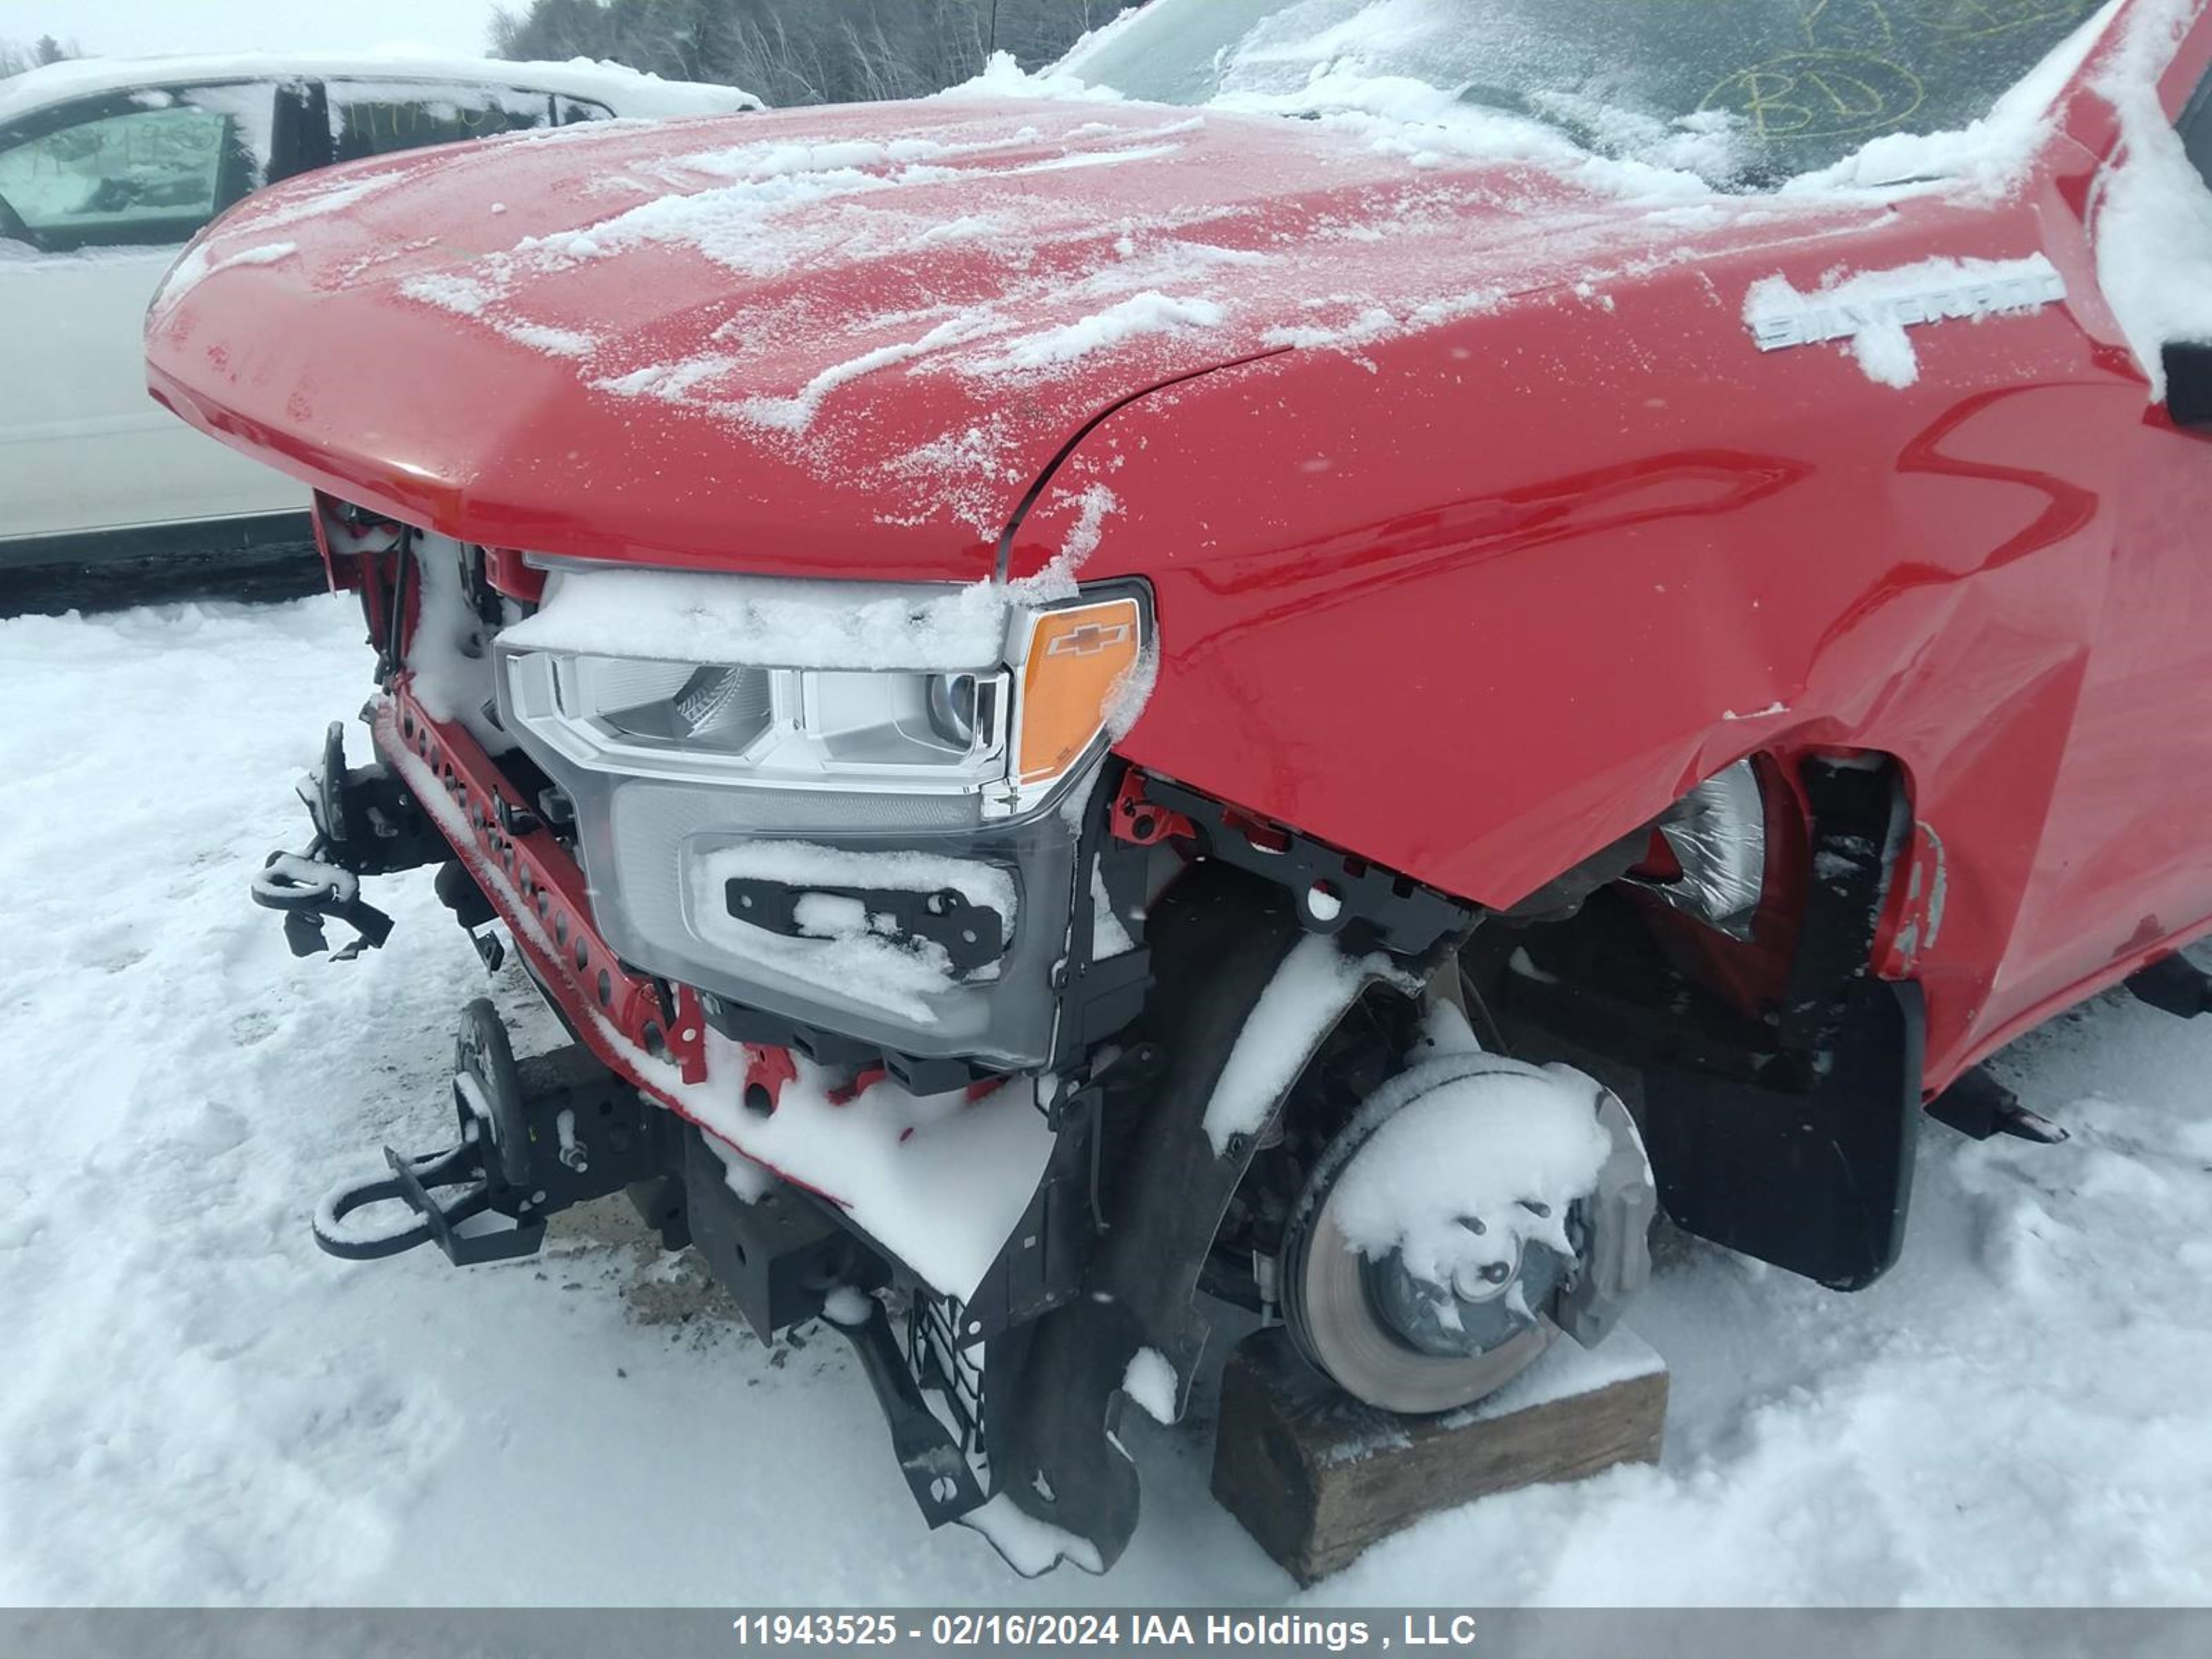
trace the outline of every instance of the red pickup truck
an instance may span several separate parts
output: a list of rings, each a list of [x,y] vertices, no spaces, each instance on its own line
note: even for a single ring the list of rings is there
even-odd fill
[[[358,592],[376,665],[370,761],[349,766],[337,726],[304,791],[314,840],[255,880],[301,951],[385,943],[362,880],[425,864],[495,969],[510,946],[574,1040],[517,1064],[488,1002],[465,1012],[453,1076],[458,1141],[331,1194],[315,1227],[333,1253],[374,1257],[433,1242],[463,1263],[533,1249],[550,1212],[626,1189],[671,1247],[698,1247],[763,1335],[820,1316],[853,1340],[926,1517],[978,1525],[1023,1569],[1118,1556],[1138,1515],[1121,1413],[1179,1414],[1221,1302],[1282,1324],[1315,1367],[1370,1405],[1431,1413],[1494,1392],[1559,1335],[1600,1341],[1645,1278],[1651,1217],[1844,1291],[1871,1283],[1898,1255],[1921,1123],[2057,1139],[1978,1063],[2033,1024],[2114,982],[2189,1014],[2208,986],[2176,951],[2212,923],[2212,750],[2189,711],[2212,684],[2212,33],[2191,0],[1724,0],[1698,8],[1578,0],[1158,0],[1036,78],[1011,68],[925,102],[532,135],[347,167],[250,198],[189,249],[148,315],[150,387],[179,416],[311,485],[332,585]]]

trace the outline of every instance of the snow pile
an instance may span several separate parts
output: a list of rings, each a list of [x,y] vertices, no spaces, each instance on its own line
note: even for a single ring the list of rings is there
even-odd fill
[[[1030,609],[1076,599],[1079,570],[1100,544],[1108,517],[1120,507],[1115,491],[1101,483],[1062,495],[1070,521],[1060,550],[1036,574],[1006,582],[990,578],[963,585],[877,585],[857,595],[854,583],[609,566],[558,568],[550,572],[542,607],[502,630],[501,642],[512,650],[549,650],[666,661],[775,667],[950,672],[996,668],[1019,646],[1012,633]],[[1108,701],[1105,728],[1117,740],[1135,726],[1158,674],[1158,647],[1150,645]]]
[[[841,1285],[830,1288],[824,1298],[823,1315],[831,1322],[848,1328],[864,1326],[873,1317],[878,1305],[872,1297],[851,1285]]]
[[[463,586],[459,544],[451,538],[423,532],[416,538],[414,565],[417,583],[417,622],[408,649],[413,690],[427,712],[440,721],[461,723],[489,754],[503,754],[515,746],[514,738],[499,726],[491,711],[495,703],[495,664],[484,623],[469,603]]]
[[[1268,329],[1261,337],[1268,347],[1334,348],[1353,349],[1498,307],[1509,296],[1503,289],[1488,289],[1426,300],[1403,309],[1372,303],[1367,295],[1313,296],[1301,304],[1311,318],[1336,313],[1332,320],[1282,325]]]
[[[1392,1079],[1363,1106],[1347,1134],[1375,1126],[1330,1191],[1330,1211],[1352,1248],[1373,1261],[1397,1254],[1413,1278],[1467,1296],[1480,1295],[1485,1269],[1516,1271],[1527,1245],[1541,1245],[1565,1261],[1577,1254],[1565,1226],[1570,1205],[1592,1191],[1612,1142],[1594,1113],[1595,1085],[1564,1066],[1542,1069],[1494,1056],[1454,1054],[1413,1066]],[[1517,1279],[1508,1291],[1524,1315]]]
[[[2143,0],[2095,87],[2118,115],[2124,147],[2120,164],[2107,173],[2103,201],[2094,223],[2099,283],[2157,402],[2166,395],[2162,347],[2171,342],[2212,343],[2212,288],[2201,276],[2212,264],[2212,197],[2159,101],[2158,82],[2175,41],[2197,9],[2189,0]]]
[[[1056,491],[1054,503],[1065,516],[1072,514],[1058,551],[1032,575],[999,586],[1012,603],[1043,605],[1073,600],[1079,597],[1079,572],[1101,544],[1108,518],[1121,508],[1120,498],[1111,488],[1099,482]],[[1156,647],[1148,646],[1143,657],[1130,670],[1109,702],[1109,725],[1117,738],[1132,727],[1151,691],[1157,668]]]
[[[1617,1325],[1595,1349],[1572,1340],[1553,1340],[1534,1364],[1497,1392],[1437,1419],[1447,1428],[1507,1416],[1558,1401],[1572,1398],[1666,1370],[1666,1360],[1632,1329]]]
[[[1706,137],[1698,135],[1692,152],[1673,145],[1659,152],[1666,160],[1619,159],[1594,154],[1540,120],[1466,104],[1453,90],[1407,77],[1370,75],[1341,64],[1323,70],[1295,92],[1223,94],[1210,106],[1245,115],[1307,117],[1321,128],[1355,140],[1377,155],[1396,158],[1423,172],[1471,161],[1541,166],[1591,191],[1630,201],[1698,200],[1717,194],[1710,180],[1675,161],[1706,152]]]
[[[1012,54],[1003,51],[990,53],[982,70],[969,81],[938,92],[933,98],[944,101],[994,100],[1004,98],[1048,97],[1067,100],[1110,103],[1121,101],[1121,94],[1109,87],[1091,85],[1063,67],[1091,46],[1113,33],[1118,26],[1133,21],[1138,8],[1132,5],[1123,15],[1084,36],[1060,64],[1046,65],[1035,71],[1024,71]]]
[[[1402,972],[1385,953],[1349,957],[1331,935],[1307,934],[1293,945],[1246,1018],[1203,1114],[1202,1125],[1217,1153],[1225,1153],[1232,1138],[1257,1133],[1313,1053],[1367,985],[1376,981],[1402,981]]]
[[[744,1202],[756,1204],[780,1184],[774,1173],[735,1149],[716,1135],[703,1138],[703,1143],[725,1167],[724,1186]]]
[[[1150,1346],[1139,1347],[1127,1364],[1121,1389],[1157,1423],[1171,1426],[1178,1419],[1179,1387],[1174,1369],[1165,1357]]]
[[[965,365],[967,371],[984,376],[1070,363],[1093,352],[1108,349],[1141,335],[1171,332],[1180,329],[1218,327],[1225,317],[1221,305],[1206,299],[1174,297],[1148,289],[1076,322],[1015,337],[995,354]]]
[[[1092,961],[1100,963],[1135,950],[1136,942],[1121,916],[1116,911],[1097,862],[1093,860],[1091,876],[1092,920],[1090,946]]]
[[[2064,283],[2046,257],[2040,253],[2010,260],[1934,258],[1895,269],[1829,276],[1812,294],[1802,293],[1779,274],[1754,283],[1747,292],[1743,320],[1762,348],[1838,340],[1844,342],[1869,380],[1901,390],[1917,381],[1920,363],[1907,327],[1954,319],[1974,320],[2032,311],[2065,299]]]
[[[1002,1492],[960,1518],[961,1524],[986,1537],[1007,1565],[1025,1578],[1036,1578],[1066,1561],[1094,1576],[1103,1571],[1101,1559],[1091,1541],[1029,1514]]]
[[[1127,89],[1213,108],[1298,116],[1344,127],[1378,149],[1433,167],[1455,155],[1539,161],[1590,186],[1644,196],[1662,189],[1698,194],[1708,182],[1729,185],[1756,161],[1741,112],[1708,106],[1667,120],[1633,107],[1638,64],[1605,58],[1627,45],[1616,36],[1593,61],[1573,62],[1583,28],[1588,46],[1604,40],[1610,19],[1589,18],[1547,42],[1500,9],[1492,15],[1420,0],[1343,0],[1238,16],[1212,37],[1222,43],[1209,67],[1193,61],[1179,82],[1173,70],[1178,53],[1188,53],[1164,19],[1138,23],[1138,13],[1081,42],[1030,89],[1047,95],[1100,95],[1082,80],[1135,77]],[[1833,162],[1783,182],[1781,191],[1801,194],[1941,187],[1990,199],[2016,187],[2030,156],[2050,132],[2051,105],[2097,46],[2122,0],[2106,0],[1988,111],[1958,130],[1879,134]],[[1939,20],[1854,16],[1858,8],[1808,7],[1796,21],[1812,48],[1828,31],[1850,46],[1856,23],[1894,46],[1901,28],[1945,27]],[[2061,23],[2069,9],[2019,8],[1976,31],[1985,38],[2025,25],[2039,31]],[[1116,38],[1160,21],[1148,56]],[[994,65],[987,84],[1003,92],[1021,85],[1011,65]],[[1754,15],[1716,26],[1741,29],[1748,50],[1760,21]],[[1790,58],[1774,64],[1772,81],[1791,86]],[[1188,8],[1180,25],[1188,35],[1196,27],[1197,7]],[[1692,36],[1676,44],[1686,55],[1705,49]],[[1528,113],[1498,106],[1524,98]]]
[[[375,170],[360,170],[336,179],[311,174],[301,181],[289,183],[283,198],[274,199],[263,196],[250,197],[234,218],[219,222],[224,232],[249,226],[255,234],[338,214],[412,176],[416,168],[402,159]]]

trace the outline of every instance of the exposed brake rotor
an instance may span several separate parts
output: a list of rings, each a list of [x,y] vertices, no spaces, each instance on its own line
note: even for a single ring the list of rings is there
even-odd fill
[[[1462,1407],[1495,1392],[1532,1364],[1562,1328],[1595,1343],[1649,1272],[1645,1235],[1656,1203],[1649,1167],[1627,1111],[1610,1091],[1565,1067],[1544,1067],[1470,1049],[1425,1060],[1391,1079],[1328,1146],[1313,1169],[1284,1238],[1281,1298],[1285,1322],[1301,1353],[1352,1395],[1382,1409],[1419,1414]],[[1400,1185],[1404,1147],[1389,1146],[1383,1127],[1414,1108],[1433,1119],[1483,1098],[1485,1081],[1517,1095],[1524,1110],[1567,1115],[1552,1121],[1573,1136],[1578,1119],[1600,1133],[1585,1143],[1602,1155],[1583,1189],[1561,1194],[1534,1176],[1523,1192],[1509,1168],[1466,1170],[1467,1206],[1442,1218],[1456,1247],[1429,1238],[1378,1249],[1375,1199]],[[1480,1159],[1486,1152],[1478,1138],[1460,1163]],[[1499,1146],[1494,1156],[1510,1160],[1515,1149]],[[1413,1183],[1436,1192],[1425,1172]]]

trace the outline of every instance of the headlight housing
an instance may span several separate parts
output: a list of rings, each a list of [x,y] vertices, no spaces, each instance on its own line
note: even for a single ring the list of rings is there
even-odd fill
[[[1121,696],[1140,673],[1148,642],[1145,606],[1136,592],[1106,592],[1041,608],[1005,604],[1001,660],[915,669],[871,665],[864,629],[851,636],[854,662],[835,665],[778,661],[795,650],[774,638],[732,639],[731,650],[707,655],[695,631],[683,641],[690,656],[653,655],[642,632],[626,652],[564,648],[558,591],[547,612],[508,631],[500,641],[504,711],[513,728],[535,736],[574,764],[608,774],[753,787],[973,799],[976,822],[1018,817],[1040,807],[1101,748]],[[790,636],[818,653],[820,635],[810,628]],[[879,603],[863,587],[854,595],[855,613]],[[915,599],[918,611],[945,599]]]
[[[555,567],[544,608],[495,638],[501,721],[571,799],[597,923],[623,960],[708,992],[716,1023],[750,1041],[804,1041],[790,1030],[831,1033],[887,1055],[1034,1066],[1050,1057],[1077,874],[1077,825],[1054,807],[1091,773],[1142,692],[1152,649],[1148,593],[1134,582],[1088,590],[1069,599],[1031,605],[1000,588],[781,581],[619,568]]]
[[[744,785],[939,792],[974,791],[1004,776],[1008,676],[766,667],[738,664],[696,664],[540,651],[512,653],[506,666],[512,703],[518,720],[581,765],[634,775],[695,779]]]

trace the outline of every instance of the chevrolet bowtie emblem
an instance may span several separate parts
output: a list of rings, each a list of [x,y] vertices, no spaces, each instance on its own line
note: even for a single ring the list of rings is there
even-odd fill
[[[1047,647],[1046,655],[1087,655],[1095,654],[1125,643],[1131,635],[1133,625],[1125,622],[1109,624],[1088,623],[1053,639]]]

